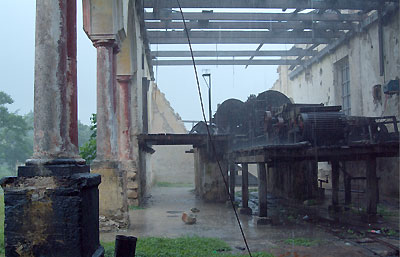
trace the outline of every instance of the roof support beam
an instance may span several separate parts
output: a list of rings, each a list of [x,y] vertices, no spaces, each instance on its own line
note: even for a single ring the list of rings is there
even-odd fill
[[[265,21],[269,22],[274,21],[341,21],[339,22],[348,21],[359,21],[362,19],[362,15],[356,14],[348,14],[326,13],[321,14],[311,13],[301,13],[297,14],[287,13],[225,13],[203,12],[185,12],[184,16],[186,20],[205,20],[210,21],[215,20],[224,21],[222,20],[235,21]],[[144,20],[171,20],[181,21],[182,17],[180,13],[175,12],[171,13],[144,13]],[[248,1],[242,1],[246,3]]]
[[[276,59],[278,60],[250,60],[252,61],[246,60],[195,60],[196,65],[288,65],[299,64],[300,62],[296,60],[295,60]],[[153,60],[153,65],[160,66],[176,66],[193,65],[193,61],[191,60]]]
[[[180,4],[182,8],[255,8],[275,8],[284,9],[288,8],[305,9],[313,9],[311,8],[320,9],[352,9],[361,10],[371,8],[376,8],[384,2],[394,2],[398,0],[337,0],[333,1],[327,0],[265,0],[217,0],[219,1],[211,0],[180,0]],[[144,8],[177,8],[179,7],[176,0],[144,0]]]
[[[196,21],[186,23],[188,30],[199,29],[269,29],[271,30],[282,29],[286,30],[291,29],[297,29],[302,30],[306,29],[327,30],[327,29],[344,30],[358,29],[358,24],[352,23],[345,23],[341,21],[327,22],[314,22],[310,21],[302,22],[295,21],[281,22],[214,22],[200,23]],[[146,22],[146,29],[184,29],[184,25],[183,22],[170,22],[163,21],[159,22]]]
[[[253,55],[258,56],[313,56],[317,54],[317,51],[309,51],[304,49],[296,48],[292,50],[282,50],[260,51],[256,52],[249,50],[251,51],[193,51],[194,57],[248,57]],[[152,57],[191,57],[190,51],[152,51]]]
[[[209,37],[205,38],[191,38],[190,40],[192,44],[262,44],[260,43],[269,44],[328,44],[332,42],[332,40],[328,38],[313,38],[309,37],[293,38],[283,38],[279,37],[271,38],[212,38]],[[188,43],[187,38],[180,37],[182,38],[150,38],[149,40],[150,44],[183,44],[187,45]]]

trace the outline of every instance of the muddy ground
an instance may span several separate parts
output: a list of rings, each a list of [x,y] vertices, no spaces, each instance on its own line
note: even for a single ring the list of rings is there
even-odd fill
[[[268,196],[269,214],[273,224],[260,226],[255,224],[256,213],[250,216],[246,215],[239,215],[251,252],[262,251],[269,252],[282,257],[294,256],[298,257],[327,256],[398,256],[399,238],[398,210],[396,213],[386,211],[387,216],[379,216],[378,220],[369,223],[358,213],[351,209],[347,212],[343,210],[340,215],[329,215],[326,206],[288,206],[280,199]],[[157,187],[152,189],[151,195],[143,208],[130,210],[130,229],[126,231],[120,231],[119,234],[129,234],[140,238],[149,236],[164,237],[197,236],[206,237],[216,237],[225,241],[237,252],[245,253],[243,240],[231,206],[227,204],[206,203],[196,198],[192,188]],[[200,210],[197,214],[197,222],[193,225],[185,225],[181,218],[183,212],[189,212],[194,207]],[[113,241],[116,233],[101,233],[101,241]],[[257,212],[256,199],[257,192],[252,192],[252,206]]]

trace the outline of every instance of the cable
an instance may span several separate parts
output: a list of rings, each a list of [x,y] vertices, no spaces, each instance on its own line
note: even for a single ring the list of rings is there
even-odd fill
[[[207,124],[207,120],[205,114],[203,102],[198,75],[194,57],[191,43],[183,12],[180,4],[179,0],[176,0],[181,14],[189,46],[192,60],[196,79],[197,87],[198,92],[199,96],[203,119],[206,124]],[[232,196],[229,192],[229,187],[226,179],[223,173],[222,168],[220,163],[217,158],[217,163],[226,189],[228,193],[232,208],[233,208],[235,216],[241,232],[245,245],[250,257],[252,257],[251,251],[250,250],[242,227],[238,216],[236,208],[235,208]],[[208,136],[210,144],[211,144],[214,155],[216,152],[214,141],[212,139],[210,131],[209,126],[206,126]]]

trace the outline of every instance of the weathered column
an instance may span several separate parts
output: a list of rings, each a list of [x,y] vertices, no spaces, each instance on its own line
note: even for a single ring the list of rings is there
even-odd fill
[[[368,215],[375,216],[377,212],[377,207],[378,195],[377,191],[378,187],[378,179],[376,175],[376,157],[374,156],[370,156],[368,160],[366,162],[366,196],[367,206],[366,210]]]
[[[337,160],[333,160],[332,162],[331,160],[331,175],[332,193],[332,206],[333,210],[337,210],[338,209],[339,201],[339,163]]]
[[[62,0],[36,0],[36,20],[34,102],[34,153],[31,159],[27,160],[26,165],[18,168],[18,177],[4,178],[1,182],[5,196],[5,234],[6,256],[102,256],[105,250],[99,245],[98,192],[97,187],[100,182],[100,176],[93,174],[89,174],[89,167],[85,165],[85,161],[78,156],[77,104],[76,61],[76,1]]]
[[[114,224],[115,229],[126,228],[129,224],[127,199],[126,190],[126,170],[120,169],[119,155],[119,150],[123,151],[125,156],[129,156],[125,143],[120,147],[118,143],[118,130],[117,115],[118,103],[116,69],[116,55],[118,52],[118,43],[113,39],[102,39],[94,42],[97,52],[97,154],[92,166],[92,172],[102,175],[102,183],[99,188],[100,192],[100,207],[101,229],[104,230],[114,229],[110,224]],[[125,109],[130,106],[119,106]]]
[[[257,225],[263,225],[270,224],[271,220],[267,218],[267,183],[266,168],[266,164],[264,163],[258,163],[257,166],[258,179],[259,183],[258,186],[259,206],[259,213],[257,221],[256,219]]]
[[[242,166],[242,208],[239,209],[240,213],[243,214],[251,215],[252,213],[252,209],[248,207],[249,194],[248,187],[248,165],[247,163],[243,163]]]

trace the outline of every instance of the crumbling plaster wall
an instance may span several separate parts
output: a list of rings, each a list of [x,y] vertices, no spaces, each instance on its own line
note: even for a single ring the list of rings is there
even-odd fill
[[[399,11],[391,16],[387,18],[383,28],[384,56],[385,69],[384,76],[380,76],[379,57],[378,24],[376,22],[363,32],[359,33],[303,72],[292,80],[289,79],[288,66],[278,66],[279,78],[275,83],[272,89],[285,93],[297,103],[322,103],[326,105],[342,105],[341,90],[335,72],[335,64],[347,56],[349,62],[350,72],[351,116],[370,116],[374,117],[395,115],[399,120],[399,95],[385,95],[381,92],[382,100],[374,100],[373,93],[373,86],[379,84],[383,86],[387,81],[400,78],[400,20]],[[399,158],[379,158],[377,165],[377,174],[380,179],[379,185],[381,194],[399,197]],[[364,176],[365,165],[360,163],[349,163],[348,170],[355,176]]]

